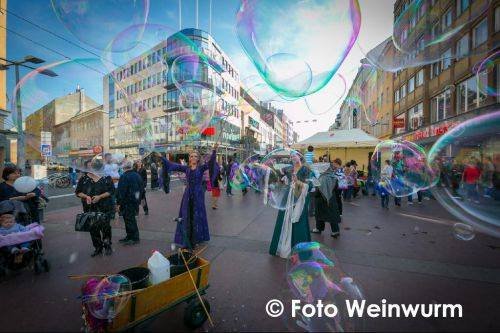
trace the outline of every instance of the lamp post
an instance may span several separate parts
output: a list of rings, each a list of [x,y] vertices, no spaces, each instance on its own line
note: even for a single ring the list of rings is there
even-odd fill
[[[20,168],[25,168],[25,137],[22,126],[23,119],[22,115],[21,100],[21,90],[19,86],[16,95],[16,104],[17,124],[16,124],[18,136],[17,143],[17,163]],[[37,69],[25,63],[39,64],[44,63],[45,60],[29,55],[30,56],[25,56],[23,60],[16,61],[12,61],[4,58],[0,58],[4,63],[0,65],[0,70],[8,70],[10,66],[15,66],[15,76],[16,88],[18,85],[20,80],[19,69],[20,66],[30,69],[35,70]],[[58,74],[48,69],[43,69],[39,73],[50,77],[54,77]]]

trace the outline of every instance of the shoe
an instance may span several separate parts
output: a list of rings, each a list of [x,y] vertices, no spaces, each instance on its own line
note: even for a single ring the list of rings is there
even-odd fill
[[[129,240],[126,242],[122,244],[125,245],[135,245],[141,242],[139,241],[141,240]]]
[[[100,249],[95,249],[95,250],[91,255],[91,257],[94,257],[102,254],[103,250],[102,252],[102,248],[98,248]]]
[[[322,231],[316,228],[315,228],[311,230],[311,233],[320,234],[321,234]]]
[[[129,241],[130,240],[126,237],[124,238],[119,240],[120,243],[125,243]]]
[[[336,238],[337,238],[341,235],[340,234],[339,232],[332,232],[331,235],[331,237]]]
[[[20,251],[21,253],[25,253],[30,251],[30,248],[25,247],[21,247]]]
[[[112,248],[110,247],[112,246],[107,246],[105,249],[104,255],[105,254],[107,256],[111,255],[113,252]]]
[[[217,207],[213,206],[212,205],[212,209],[215,210],[217,209]]]
[[[16,254],[20,252],[20,249],[16,247],[13,247],[11,250],[11,254]]]
[[[145,215],[149,215],[149,211],[146,210],[144,213]]]

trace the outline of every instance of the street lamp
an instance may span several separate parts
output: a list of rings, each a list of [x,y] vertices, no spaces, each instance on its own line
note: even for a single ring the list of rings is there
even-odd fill
[[[17,151],[17,163],[20,168],[25,168],[25,138],[22,126],[21,92],[20,88],[19,86],[16,96],[17,129],[18,130]],[[23,60],[13,61],[0,57],[4,64],[0,64],[0,70],[8,70],[10,66],[15,66],[15,77],[16,87],[18,86],[20,79],[19,70],[19,66],[21,66],[30,69],[34,70],[38,69],[28,65],[25,63],[40,64],[46,61],[40,58],[30,55],[25,56]],[[47,69],[43,69],[38,73],[51,77],[55,77],[58,75],[51,70]]]

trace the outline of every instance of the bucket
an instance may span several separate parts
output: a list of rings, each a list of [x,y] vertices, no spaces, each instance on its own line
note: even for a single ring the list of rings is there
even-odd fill
[[[148,287],[149,279],[150,275],[150,271],[148,268],[142,267],[133,267],[122,271],[118,273],[126,277],[130,280],[131,284],[132,290],[135,290],[144,288]]]
[[[173,277],[181,274],[187,272],[187,270],[183,260],[181,256],[177,253],[168,257],[168,259],[170,263],[170,277]],[[198,259],[196,256],[188,265],[189,269],[191,270],[197,267],[197,263]],[[187,263],[193,256],[193,254],[189,252],[183,252],[184,257]]]

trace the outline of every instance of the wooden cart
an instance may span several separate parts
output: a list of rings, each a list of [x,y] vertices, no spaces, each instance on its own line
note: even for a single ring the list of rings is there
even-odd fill
[[[122,331],[130,329],[168,310],[181,303],[188,302],[184,315],[184,322],[186,326],[193,329],[201,326],[207,319],[207,315],[198,297],[194,285],[187,271],[158,284],[150,286],[132,295],[127,304],[108,325],[107,330],[111,332]],[[200,293],[203,295],[209,286],[208,282],[208,278],[210,267],[210,262],[202,258],[198,258],[196,268],[191,269],[191,274]],[[202,299],[208,312],[210,310],[209,302],[206,299]],[[147,262],[140,266],[147,267]]]

